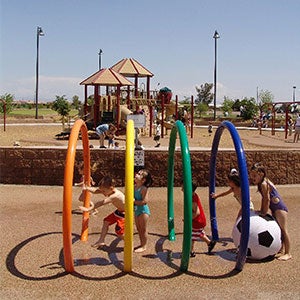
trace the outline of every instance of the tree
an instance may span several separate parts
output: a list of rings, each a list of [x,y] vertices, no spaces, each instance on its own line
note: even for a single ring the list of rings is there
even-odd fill
[[[261,90],[259,94],[259,98],[262,104],[267,103],[272,103],[274,99],[274,96],[270,91],[266,90]]]
[[[222,110],[224,113],[225,114],[227,113],[228,114],[232,112],[235,101],[228,98],[229,97],[224,96],[224,100],[222,104]]]
[[[82,103],[81,102],[79,99],[79,96],[75,95],[72,97],[72,105],[71,103],[72,107],[73,107],[78,110],[79,110],[80,107]]]
[[[207,112],[209,108],[207,104],[205,103],[200,103],[198,104],[196,109],[199,113],[200,118],[202,117],[202,113],[203,113]]]
[[[6,93],[6,94],[0,96],[0,99],[4,100],[4,101],[6,105],[6,112],[7,114],[11,112],[13,109],[13,105],[14,95]],[[4,113],[4,107],[3,107],[4,105],[2,101],[0,101],[0,113]]]
[[[206,103],[204,104],[208,105],[213,101],[214,95],[215,94],[211,93],[211,90],[213,86],[213,84],[205,83],[200,86],[200,88],[196,86],[197,96],[195,100],[195,104],[202,103]]]
[[[62,116],[62,121],[63,131],[65,128],[65,121],[66,121],[68,116],[71,109],[71,107],[69,103],[65,97],[65,95],[61,96],[56,96],[56,100],[53,102],[52,107],[53,110],[57,111],[60,116]]]
[[[243,120],[250,120],[254,118],[254,117],[257,113],[259,109],[257,105],[256,106],[256,102],[255,98],[252,97],[249,99],[246,97],[240,101],[241,105],[240,108],[241,116]]]

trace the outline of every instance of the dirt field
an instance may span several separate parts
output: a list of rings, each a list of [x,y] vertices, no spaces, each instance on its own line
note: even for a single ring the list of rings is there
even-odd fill
[[[7,124],[5,133],[2,125],[0,128],[1,137],[0,142],[0,146],[13,146],[17,140],[21,146],[67,146],[68,142],[67,140],[57,140],[54,136],[62,131],[61,124],[55,123],[34,124],[28,123],[20,124]],[[296,143],[293,143],[293,136],[289,136],[286,140],[283,131],[276,131],[275,135],[271,135],[270,130],[262,131],[262,135],[257,129],[243,129],[239,128],[238,132],[242,141],[245,150],[251,149],[282,148],[300,149],[300,142]],[[206,127],[195,127],[193,138],[189,138],[189,147],[211,148],[214,135],[216,128],[214,128],[213,133],[209,135]],[[219,148],[234,148],[233,143],[229,131],[225,130],[220,141]],[[139,136],[143,145],[146,149],[155,147],[155,141],[148,134]],[[161,148],[168,147],[169,141],[169,135],[165,135],[161,140]],[[96,147],[100,146],[98,140],[90,140],[90,143]],[[120,140],[120,147],[125,148],[125,142]],[[123,138],[126,136],[120,136]]]
[[[270,299],[295,300],[300,299],[300,288],[299,283],[300,261],[299,218],[300,211],[299,200],[299,186],[277,186],[289,209],[289,230],[292,244],[291,251],[293,257],[290,261],[283,262],[276,259],[268,262],[247,262],[240,273],[235,271],[236,257],[232,251],[235,247],[231,238],[231,232],[239,206],[233,197],[227,196],[217,201],[217,218],[220,238],[211,255],[207,255],[207,245],[201,241],[195,245],[196,257],[190,259],[187,273],[182,273],[180,269],[183,235],[183,208],[182,193],[179,188],[174,188],[175,225],[176,241],[172,242],[168,240],[167,217],[167,188],[150,188],[150,202],[151,216],[149,222],[149,239],[148,248],[144,253],[133,253],[132,272],[126,274],[123,270],[124,255],[123,250],[123,242],[118,239],[114,233],[114,229],[110,228],[106,241],[107,247],[101,250],[90,247],[99,237],[103,217],[113,210],[111,206],[102,207],[97,215],[90,218],[89,237],[87,243],[79,240],[81,229],[82,216],[74,211],[72,219],[73,244],[72,248],[75,265],[75,274],[66,274],[64,270],[62,242],[62,187],[0,185],[1,204],[0,221],[1,230],[0,235],[1,240],[0,289],[1,299],[155,299],[159,300],[178,299],[233,299],[266,300]],[[209,216],[207,187],[196,190],[201,198],[208,221]],[[73,209],[77,208],[79,203],[78,198],[81,188],[73,188]],[[260,206],[260,198],[255,189],[250,189],[255,208]],[[135,231],[133,240],[135,247],[140,242]],[[211,236],[209,221],[205,232]]]

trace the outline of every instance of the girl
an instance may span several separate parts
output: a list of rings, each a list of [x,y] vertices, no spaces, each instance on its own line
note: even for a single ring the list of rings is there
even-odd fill
[[[146,250],[147,242],[148,238],[147,225],[150,214],[150,210],[148,204],[148,189],[152,183],[152,178],[150,173],[147,170],[143,169],[136,173],[134,181],[135,182],[134,191],[134,205],[135,221],[141,244],[135,250],[135,252],[142,252]]]
[[[283,255],[281,250],[279,254],[278,259],[283,261],[291,259],[290,248],[290,239],[287,228],[287,217],[288,211],[287,207],[283,201],[277,190],[275,186],[266,176],[266,171],[264,166],[260,163],[255,163],[252,167],[250,176],[254,184],[256,184],[259,191],[262,197],[261,207],[260,212],[261,215],[265,215],[268,213],[268,209],[271,209],[272,215],[276,220],[281,228],[282,238],[282,248],[284,247],[284,252]]]
[[[216,244],[216,241],[212,240],[209,239],[205,232],[206,222],[206,217],[199,195],[196,193],[197,185],[193,180],[192,185],[192,242],[191,246],[190,257],[195,257],[196,255],[195,251],[194,250],[195,242],[201,240],[202,240],[207,243],[208,249],[208,253],[210,254]],[[183,184],[182,186],[182,192],[183,190]]]
[[[212,198],[217,199],[218,197],[222,197],[231,194],[229,193],[233,193],[233,195],[240,204],[241,206],[242,202],[241,191],[240,182],[240,178],[237,170],[236,169],[232,169],[229,174],[228,177],[228,184],[230,188],[226,191],[222,193],[218,194],[212,193],[211,196]],[[254,210],[254,206],[251,200],[250,202],[250,210]],[[237,218],[237,219],[241,216],[242,212],[242,210],[241,207],[238,213]]]

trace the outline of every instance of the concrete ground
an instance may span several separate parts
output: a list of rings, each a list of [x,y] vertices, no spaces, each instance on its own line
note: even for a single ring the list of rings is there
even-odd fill
[[[106,240],[108,246],[102,250],[92,249],[91,244],[97,240],[100,232],[102,218],[112,211],[113,207],[109,206],[100,208],[98,215],[90,217],[89,238],[86,243],[79,240],[82,216],[75,211],[79,204],[78,199],[80,188],[73,188],[73,208],[72,221],[73,243],[72,251],[76,266],[74,274],[67,274],[63,268],[62,215],[63,187],[43,186],[0,185],[1,217],[0,221],[1,231],[0,299],[165,299],[184,299],[189,298],[200,299],[300,299],[299,275],[300,271],[300,260],[299,217],[300,213],[299,198],[300,185],[277,186],[289,209],[288,223],[292,246],[292,259],[284,262],[275,259],[268,262],[246,262],[242,271],[238,272],[234,271],[236,260],[235,254],[231,250],[235,248],[231,238],[231,232],[239,207],[231,195],[217,200],[217,216],[220,239],[213,251],[213,255],[207,255],[207,245],[202,242],[196,243],[196,257],[190,259],[188,271],[184,274],[180,271],[183,231],[182,217],[183,213],[183,195],[179,188],[175,188],[174,193],[176,241],[172,242],[168,241],[167,216],[167,188],[151,188],[150,202],[151,216],[149,222],[149,243],[146,252],[133,254],[133,269],[131,273],[123,272],[123,242],[118,239],[111,228]],[[198,188],[197,192],[200,196],[208,219],[208,188]],[[260,198],[255,188],[251,188],[251,194],[256,210],[260,205]],[[134,245],[138,245],[139,239],[135,232]],[[211,236],[209,221],[205,232]],[[92,196],[93,200],[101,199],[101,196]],[[216,191],[221,191],[226,188],[220,188]]]

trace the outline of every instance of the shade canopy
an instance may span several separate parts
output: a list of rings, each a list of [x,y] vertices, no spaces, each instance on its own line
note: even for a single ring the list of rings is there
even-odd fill
[[[107,68],[109,69],[102,69],[93,74],[86,79],[81,82],[80,85],[90,85],[111,86],[130,86],[134,85],[132,82],[111,68]]]
[[[135,59],[131,58],[125,58],[127,59],[123,59],[110,68],[126,77],[151,77],[154,75],[153,74],[137,61]]]

